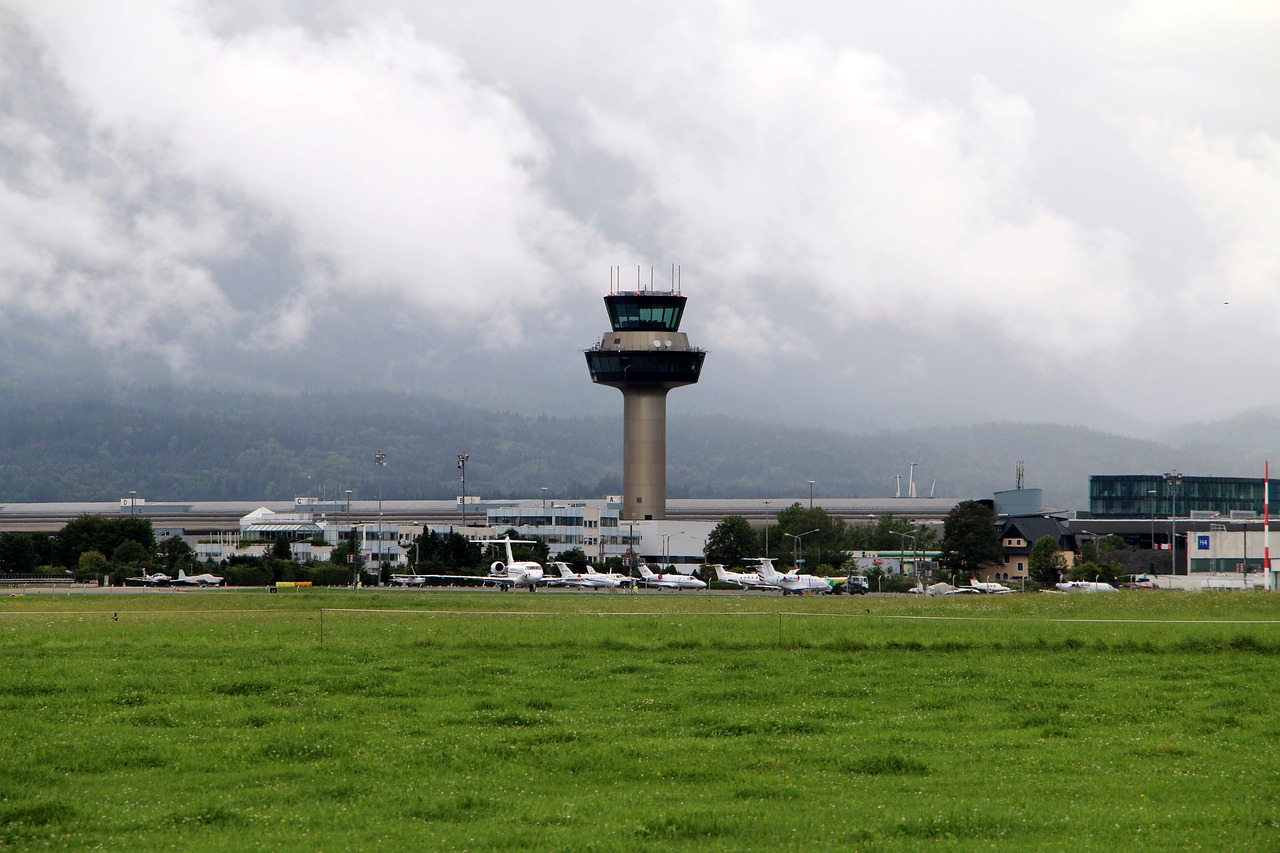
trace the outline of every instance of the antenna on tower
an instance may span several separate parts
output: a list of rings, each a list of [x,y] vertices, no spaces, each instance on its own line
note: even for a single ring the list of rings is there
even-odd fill
[[[930,492],[929,496],[931,499],[935,497],[935,492],[937,480],[934,478],[931,485]]]
[[[901,498],[901,474],[895,474],[895,498]]]
[[[1024,462],[1018,460],[1015,467],[1016,472],[1015,481],[1017,490],[1023,490],[1025,481]]]

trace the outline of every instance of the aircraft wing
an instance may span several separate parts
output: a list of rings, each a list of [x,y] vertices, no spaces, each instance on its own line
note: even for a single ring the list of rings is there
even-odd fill
[[[578,578],[554,577],[545,578],[541,583],[546,586],[556,586],[575,587],[579,588],[596,586],[598,584],[588,579]]]
[[[555,579],[545,577],[532,584],[527,578],[501,575],[486,575],[478,576],[456,575],[439,575],[427,574],[425,575],[418,575],[427,581],[444,582],[465,581],[510,587],[511,586],[546,585]]]

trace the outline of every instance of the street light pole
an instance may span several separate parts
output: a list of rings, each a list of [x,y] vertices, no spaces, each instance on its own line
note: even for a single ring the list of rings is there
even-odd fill
[[[1176,575],[1176,506],[1177,488],[1184,476],[1175,469],[1171,472],[1164,474],[1164,479],[1171,495],[1171,577]],[[1188,561],[1188,574],[1190,571],[1190,561]]]
[[[627,558],[628,576],[634,576],[636,552],[635,546],[634,525],[634,521],[629,521],[628,547]]]
[[[360,551],[355,528],[352,522],[351,513],[351,499],[352,489],[346,489],[346,519],[349,530],[349,541],[351,553],[349,557],[353,567],[352,588],[355,589],[358,581],[358,573],[359,565],[358,560]]]
[[[798,568],[798,561],[801,557],[802,553],[802,545],[801,543],[802,537],[820,531],[819,527],[799,534],[784,533],[784,535],[793,539],[793,565]]]
[[[770,500],[764,500],[765,512],[765,551],[764,556],[769,557],[769,508]]]
[[[682,535],[685,531],[679,531],[672,533],[668,533],[658,534],[664,539],[663,552],[663,566],[661,570],[664,574],[667,570],[669,561],[669,542],[671,537],[677,535]]]
[[[378,476],[379,523],[379,537],[381,537],[381,524],[383,516],[382,501],[382,469],[386,467],[387,463],[387,456],[383,451],[377,450],[374,457],[374,462]]]
[[[905,533],[899,532],[900,542],[900,570],[905,576],[905,567],[902,565],[905,552],[905,541],[910,538],[913,543],[913,574],[916,574],[915,556],[915,552],[917,548],[917,543],[915,534]]]
[[[461,471],[462,501],[462,525],[465,537],[466,519],[466,492],[465,479],[466,463],[469,458],[469,454],[463,453],[458,455],[457,460],[457,466]]]
[[[136,490],[130,490],[130,503],[131,511],[130,513],[132,517],[135,513],[136,501]]]
[[[382,485],[383,476],[381,471],[387,466],[387,455],[379,449],[375,454],[374,463],[377,470],[378,484],[378,506],[377,547],[376,556],[377,564],[376,568],[380,584],[381,572],[381,566],[385,559],[384,546],[385,536],[383,526]]]
[[[1155,545],[1154,532],[1156,497],[1158,493],[1156,489],[1152,489],[1147,491],[1149,497],[1151,516],[1151,547],[1154,551]]]

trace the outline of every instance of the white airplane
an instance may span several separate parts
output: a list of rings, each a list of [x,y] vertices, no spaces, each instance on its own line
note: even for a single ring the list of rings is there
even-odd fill
[[[662,588],[681,589],[706,589],[706,583],[699,579],[679,573],[661,573],[655,574],[646,565],[642,564],[638,567],[642,578],[641,582],[649,586]]]
[[[734,572],[726,569],[723,565],[715,564],[714,566],[718,578],[721,582],[737,585],[744,589],[776,590],[781,588],[776,585],[762,581],[757,572]]]
[[[794,569],[784,574],[778,571],[773,565],[773,558],[759,557],[754,559],[759,563],[756,573],[763,582],[770,583],[781,589],[783,595],[792,594],[830,594],[833,586],[824,578],[807,574],[800,574]]]
[[[1064,592],[1100,592],[1117,591],[1115,587],[1108,583],[1104,582],[1074,581],[1068,581],[1055,584],[1057,589]]]
[[[420,575],[424,580],[441,581],[456,581],[463,580],[495,585],[504,591],[508,591],[514,587],[524,587],[532,592],[536,590],[537,585],[545,583],[543,567],[535,561],[518,561],[513,558],[512,544],[537,544],[531,540],[512,540],[505,537],[497,540],[475,540],[480,544],[504,544],[506,552],[506,562],[496,561],[491,564],[490,573],[485,576],[443,575]]]
[[[908,591],[909,593],[927,596],[938,596],[955,594],[958,589],[964,589],[968,590],[970,588],[957,588],[946,582],[939,582],[926,587],[922,580],[917,580],[916,587]],[[977,590],[969,590],[973,593]]]
[[[189,576],[180,568],[176,579],[172,579],[170,583],[177,585],[205,587],[214,586],[221,586],[224,582],[224,578],[207,573],[193,576]]]
[[[614,589],[624,586],[630,586],[634,583],[634,579],[618,573],[600,573],[588,564],[585,572],[579,573],[574,572],[570,566],[563,562],[556,561],[551,564],[558,570],[560,577],[548,580],[546,585],[567,586],[591,589]]]
[[[971,575],[970,578],[970,587],[977,590],[982,593],[991,594],[1006,594],[1014,592],[1014,590],[997,582],[981,582]]]
[[[173,582],[171,578],[164,573],[148,574],[146,570],[142,568],[142,574],[138,577],[130,577],[125,579],[125,585],[164,586],[168,586]]]
[[[425,585],[426,580],[426,576],[416,574],[416,571],[409,574],[391,574],[391,580],[392,584],[406,587],[416,587]]]

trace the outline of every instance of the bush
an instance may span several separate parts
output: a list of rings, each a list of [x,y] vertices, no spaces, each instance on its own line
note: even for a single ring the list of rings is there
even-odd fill
[[[225,576],[225,581],[228,586],[265,586],[271,584],[274,579],[270,568],[259,562],[250,564],[246,562],[230,566],[227,570]]]
[[[311,579],[314,586],[347,586],[351,584],[352,578],[352,570],[348,567],[329,562],[316,564],[311,567]]]
[[[878,590],[875,584],[871,584],[871,591],[896,592],[900,593],[908,591],[916,586],[915,580],[905,575],[893,573],[883,575]]]

